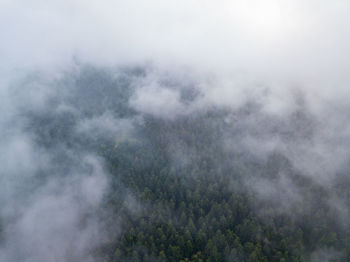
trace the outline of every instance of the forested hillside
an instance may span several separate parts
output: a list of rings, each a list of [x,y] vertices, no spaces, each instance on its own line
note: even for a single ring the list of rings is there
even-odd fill
[[[336,202],[331,201],[336,196],[349,205],[350,178],[345,171],[336,175],[330,184],[326,184],[296,167],[289,158],[288,152],[277,146],[270,150],[262,150],[271,137],[277,137],[289,148],[298,150],[294,143],[308,144],[317,131],[318,123],[302,102],[288,116],[278,117],[264,113],[258,102],[251,100],[238,109],[212,107],[170,118],[159,117],[139,112],[130,106],[134,82],[146,77],[147,71],[140,69],[121,70],[116,76],[105,70],[86,67],[78,75],[68,76],[56,84],[69,86],[70,94],[62,93],[52,105],[51,109],[42,113],[30,112],[28,130],[34,130],[38,143],[49,150],[62,147],[96,152],[104,161],[109,183],[98,211],[103,228],[105,239],[91,251],[98,260],[115,262],[120,261],[350,261],[350,233],[346,218],[341,216]],[[56,168],[63,169],[68,165],[66,151],[55,150]],[[179,88],[179,92],[193,94],[191,99],[182,101],[186,104],[193,103],[201,95],[186,85]],[[107,113],[117,120],[118,127],[108,131],[103,125]],[[60,104],[74,107],[76,111],[56,111]],[[82,124],[77,120],[85,117]],[[167,88],[175,88],[171,83]]]
[[[163,261],[329,261],[323,257],[328,256],[327,251],[336,254],[333,261],[349,261],[349,231],[344,231],[338,224],[334,208],[328,205],[328,194],[326,189],[295,171],[287,159],[277,152],[270,153],[265,161],[257,160],[247,152],[231,153],[223,152],[220,143],[222,115],[218,113],[208,114],[170,122],[153,119],[146,119],[142,131],[145,136],[138,146],[128,142],[104,152],[110,164],[111,173],[116,175],[144,207],[135,214],[127,211],[118,211],[118,215],[122,215],[122,223],[123,233],[104,249],[102,253],[106,254],[107,261]],[[273,189],[282,191],[268,199],[261,199],[246,181],[256,179],[279,180],[280,172],[284,172],[293,190],[297,190],[303,202],[289,203],[288,193],[279,188]],[[197,153],[177,152],[182,160],[174,159],[168,150],[173,142]],[[339,190],[339,194],[348,194],[346,188],[350,186],[348,178]],[[113,209],[119,200],[112,197],[108,201],[108,206]],[[270,190],[261,183],[261,190]]]

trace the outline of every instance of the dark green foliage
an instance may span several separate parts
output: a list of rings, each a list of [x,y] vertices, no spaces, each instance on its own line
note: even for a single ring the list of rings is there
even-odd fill
[[[117,213],[129,218],[122,220],[123,233],[116,237],[108,249],[104,249],[107,261],[136,261],[135,255],[141,261],[155,261],[155,258],[164,261],[310,261],[313,252],[319,249],[343,251],[342,255],[337,257],[334,261],[346,261],[345,253],[347,242],[343,239],[349,235],[338,226],[333,215],[334,210],[327,205],[328,196],[324,189],[293,170],[288,160],[280,154],[274,152],[266,161],[254,160],[254,156],[224,152],[217,138],[222,137],[220,120],[224,112],[219,111],[195,117],[182,119],[171,122],[152,118],[147,118],[139,133],[144,135],[138,138],[143,142],[137,145],[125,144],[105,155],[111,166],[111,173],[116,175],[121,183],[130,189],[132,193],[145,208],[136,212],[124,209],[125,214]],[[297,187],[304,201],[303,205],[283,209],[278,199],[262,199],[246,184],[247,179],[254,176],[271,181],[277,179],[281,170],[292,180],[290,187]],[[182,146],[177,148],[181,153],[171,151],[175,143]],[[188,159],[179,159],[179,154]]]

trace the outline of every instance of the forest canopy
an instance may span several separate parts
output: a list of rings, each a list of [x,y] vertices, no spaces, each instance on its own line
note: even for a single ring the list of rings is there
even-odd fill
[[[23,112],[26,122],[26,130],[32,134],[38,147],[50,153],[56,164],[48,169],[42,168],[31,178],[37,182],[31,190],[37,190],[54,175],[69,176],[81,160],[81,156],[71,158],[72,153],[89,152],[102,161],[107,183],[101,199],[91,212],[85,209],[79,218],[88,221],[97,214],[101,241],[89,247],[88,253],[99,261],[348,261],[350,257],[349,240],[349,225],[334,199],[343,200],[344,210],[348,212],[350,180],[346,169],[334,175],[331,184],[326,184],[308,169],[302,169],[304,162],[295,156],[295,151],[310,159],[311,149],[304,151],[304,146],[310,146],[317,137],[322,124],[309,108],[301,93],[295,95],[296,106],[289,114],[282,117],[267,113],[259,102],[250,98],[238,108],[211,106],[199,109],[188,109],[203,97],[194,82],[174,82],[175,76],[166,75],[158,80],[167,89],[178,94],[179,103],[184,109],[171,118],[166,118],[161,114],[142,112],[131,101],[135,100],[135,84],[147,80],[150,68],[121,68],[116,71],[84,65],[77,73],[67,75],[54,84],[61,87],[60,93],[48,99],[51,105],[45,109]],[[94,167],[89,162],[82,167],[86,171]]]

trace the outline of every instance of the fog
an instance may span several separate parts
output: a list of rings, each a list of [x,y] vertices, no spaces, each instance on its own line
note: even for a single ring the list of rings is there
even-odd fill
[[[278,152],[288,159],[292,168],[329,192],[329,204],[337,210],[339,223],[347,229],[350,210],[344,197],[332,189],[349,170],[349,103],[350,34],[349,21],[350,2],[343,0],[336,1],[266,0],[231,1],[187,0],[174,1],[150,0],[86,1],[0,0],[0,160],[1,164],[0,209],[0,260],[5,262],[20,261],[97,261],[93,253],[98,246],[108,240],[103,220],[98,211],[109,188],[109,172],[104,160],[96,148],[104,141],[114,141],[116,148],[121,141],[138,140],[135,128],[149,116],[171,122],[215,109],[226,110],[225,123],[218,142],[225,152],[249,152],[253,158],[267,161],[271,153]],[[246,183],[263,201],[270,202],[279,197],[281,212],[288,213],[307,196],[291,181],[287,171],[281,168],[276,179],[261,177],[247,178]],[[181,137],[170,134],[168,151],[176,165],[185,166],[193,156],[206,153],[196,151],[182,143]],[[123,192],[126,202],[136,202],[126,208],[139,210],[137,200],[130,201],[132,194]],[[339,255],[334,251],[318,250],[312,258],[315,262],[322,253]]]

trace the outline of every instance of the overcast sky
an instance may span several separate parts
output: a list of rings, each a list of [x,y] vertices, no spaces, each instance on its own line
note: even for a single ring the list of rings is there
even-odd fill
[[[349,20],[350,2],[345,0],[332,1],[328,0],[315,1],[289,0],[254,0],[236,1],[183,0],[175,1],[153,0],[102,0],[45,1],[41,0],[0,0],[0,30],[1,34],[0,53],[2,70],[10,68],[26,68],[55,66],[70,62],[73,56],[84,61],[105,64],[114,64],[149,61],[174,65],[187,65],[208,70],[224,72],[243,71],[254,76],[297,81],[323,79],[333,83],[348,78],[350,33]]]

